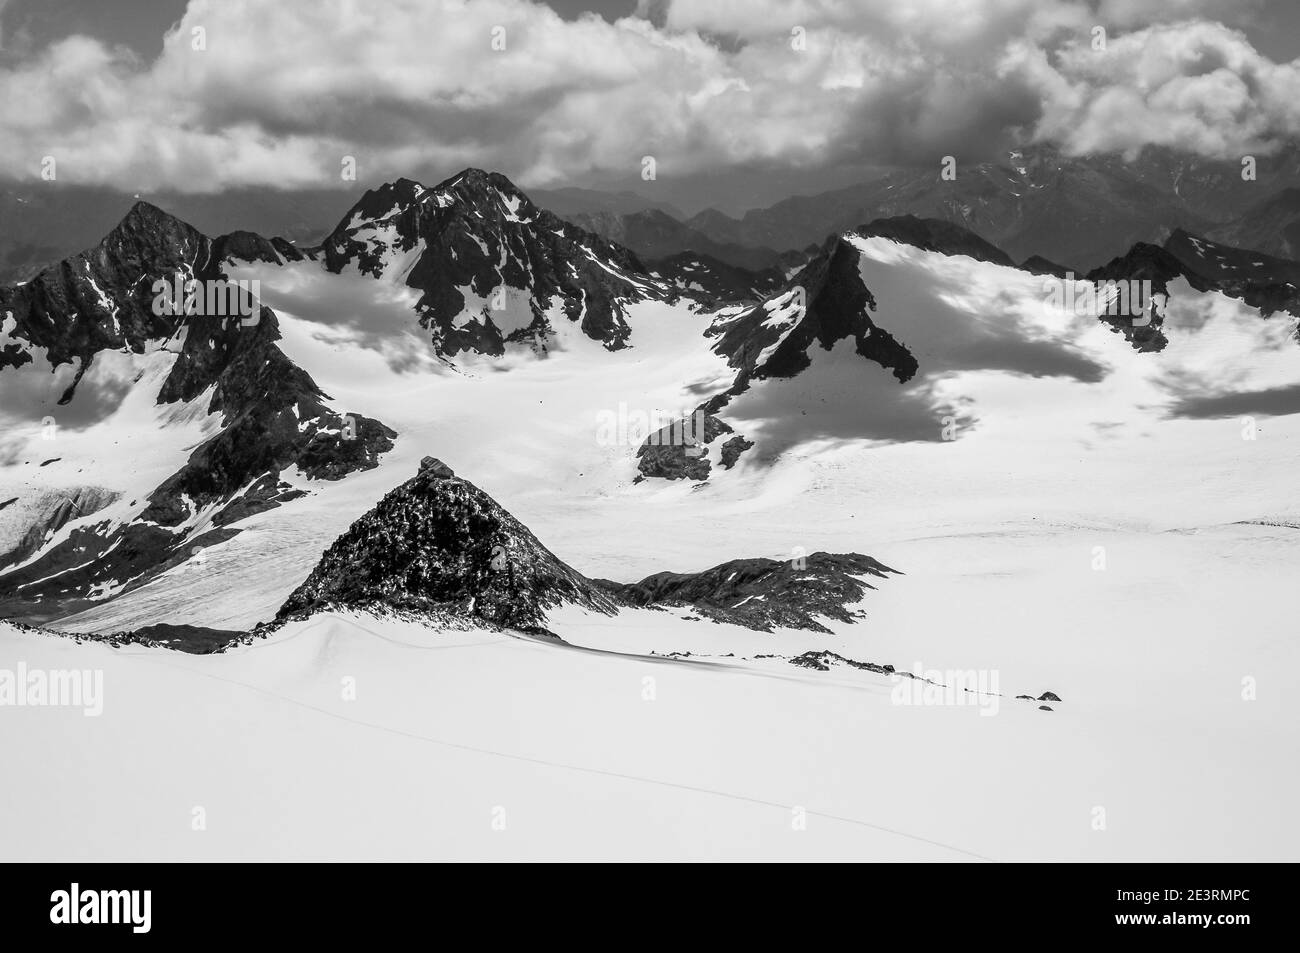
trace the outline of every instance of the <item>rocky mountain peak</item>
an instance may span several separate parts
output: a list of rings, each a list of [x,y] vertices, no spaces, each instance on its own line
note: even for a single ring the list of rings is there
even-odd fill
[[[146,201],[140,200],[135,202],[120,222],[96,247],[84,254],[105,263],[110,259],[120,268],[146,273],[182,263],[193,265],[197,254],[207,250],[208,240],[202,233],[177,217]]]
[[[435,458],[427,458],[417,475],[388,493],[372,510],[359,519],[327,550],[309,577],[283,604],[279,619],[335,607],[368,608],[387,607],[420,612],[440,621],[467,621],[524,630],[544,628],[547,609],[570,602],[607,614],[615,611],[614,601],[596,585],[558,559],[528,529],[481,489],[461,478]]]
[[[406,179],[369,191],[320,247],[327,269],[336,273],[352,268],[376,278],[389,277],[422,292],[415,309],[437,352],[449,358],[465,350],[499,356],[510,341],[536,346],[554,332],[557,319],[567,319],[612,350],[623,347],[630,332],[625,319],[626,305],[646,298],[670,296],[672,290],[649,276],[643,264],[629,250],[540,209],[504,175],[470,168],[430,189]]]
[[[799,271],[781,292],[739,316],[716,327],[720,338],[714,349],[727,356],[730,364],[739,370],[735,393],[745,390],[750,379],[766,377],[793,377],[809,365],[808,349],[815,343],[826,351],[843,338],[853,337],[858,353],[891,371],[898,380],[905,383],[917,370],[915,358],[887,332],[874,325],[869,314],[877,307],[869,289],[864,285],[859,271],[860,252],[844,237],[831,239],[820,254]]]
[[[493,191],[531,203],[527,196],[504,174],[471,167],[465,169],[436,186],[434,192],[451,192],[470,198],[481,196]]]
[[[209,283],[224,282],[223,262],[227,253],[294,254],[293,247],[244,232],[213,241],[176,217],[142,200],[95,247],[46,269],[25,285],[0,289],[0,315],[6,319],[7,338],[0,350],[0,374],[40,361],[52,371],[67,363],[76,368],[57,405],[104,399],[101,390],[83,396],[82,379],[106,351],[144,352],[164,350],[174,356],[161,384],[141,376],[132,383],[153,388],[145,398],[158,404],[187,403],[211,394],[196,411],[222,415],[220,428],[190,449],[188,460],[158,486],[131,488],[140,506],[74,529],[69,536],[51,541],[50,530],[62,517],[53,513],[34,528],[39,544],[0,554],[0,572],[7,590],[24,594],[14,612],[27,611],[29,604],[75,606],[105,590],[126,591],[186,559],[201,539],[189,520],[200,508],[211,507],[218,542],[240,531],[229,524],[302,495],[280,481],[281,471],[297,467],[308,479],[337,480],[356,470],[373,468],[397,435],[377,420],[334,411],[313,379],[280,350],[276,314],[259,304],[250,314],[187,314],[156,307],[155,281],[171,284],[177,276]]]
[[[428,190],[418,182],[404,177],[366,191],[346,214],[336,227],[332,235],[354,228],[360,224],[378,222],[405,211],[413,206],[420,195]]]

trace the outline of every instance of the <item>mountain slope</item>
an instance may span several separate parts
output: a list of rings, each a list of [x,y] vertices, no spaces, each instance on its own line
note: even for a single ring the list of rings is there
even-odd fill
[[[647,262],[652,276],[661,278],[685,294],[702,298],[706,303],[715,306],[723,304],[764,298],[775,291],[784,283],[785,275],[778,267],[768,267],[758,271],[753,271],[724,262],[710,256],[690,251],[684,251],[668,257]]]
[[[278,318],[246,289],[226,282],[223,256],[233,250],[276,246],[240,235],[212,241],[183,222],[141,201],[97,247],[46,270],[24,285],[0,290],[4,337],[0,339],[0,386],[7,396],[6,416],[19,427],[0,480],[19,501],[1,538],[17,541],[0,549],[0,613],[35,619],[51,618],[91,601],[116,596],[239,532],[230,525],[255,512],[281,505],[307,492],[280,479],[282,471],[300,470],[307,479],[335,479],[373,466],[397,435],[376,420],[334,411],[311,377],[278,348]],[[189,314],[159,306],[156,281],[171,289],[178,278],[239,295],[243,313]],[[20,471],[47,439],[55,452],[36,475]],[[76,518],[42,499],[76,499]]]
[[[1230,246],[1256,248],[1273,256],[1300,261],[1300,188],[1291,187],[1281,190],[1246,210],[1239,216],[1206,232],[1206,237]]]
[[[718,417],[730,401],[748,390],[752,382],[772,378],[794,378],[812,366],[816,351],[832,351],[840,341],[850,342],[856,355],[890,372],[902,384],[910,380],[919,368],[915,357],[901,342],[871,320],[877,304],[860,276],[859,251],[845,238],[832,239],[821,253],[786,283],[782,292],[751,308],[721,315],[706,333],[717,338],[712,348],[736,371],[730,388],[702,403],[695,413],[703,415],[704,433],[696,436],[705,447],[724,435],[729,438],[720,445],[718,460],[727,470],[754,444]],[[877,236],[945,255],[960,255],[1011,267],[1007,255],[965,229],[946,222],[907,216],[874,222],[853,233],[864,237]],[[638,467],[641,477],[706,479],[712,467],[711,459],[696,449],[664,438],[662,433],[652,436],[638,449]]]
[[[421,293],[415,308],[438,353],[451,357],[464,351],[500,356],[507,342],[543,342],[561,319],[577,324],[586,335],[615,350],[627,344],[626,304],[641,300],[669,297],[671,292],[647,277],[643,264],[629,251],[538,208],[503,175],[468,169],[431,189],[405,178],[366,193],[317,250],[332,273],[352,268],[375,277],[391,275]]]
[[[1181,279],[1198,292],[1215,292],[1243,301],[1265,319],[1282,310],[1300,318],[1300,264],[1249,250],[1230,247],[1175,229],[1162,247],[1140,242],[1124,254],[1082,277],[1098,288],[1105,282],[1149,282],[1151,292],[1168,299],[1170,282]],[[1168,343],[1163,327],[1165,309],[1156,306],[1148,310],[1145,324],[1122,315],[1099,314],[1099,319],[1110,325],[1140,351],[1161,351]]]
[[[1039,258],[1018,269],[1007,254],[975,234],[949,221],[902,216],[868,223],[831,242],[778,293],[753,308],[721,311],[707,333],[717,338],[714,348],[736,372],[730,387],[699,404],[676,428],[694,439],[679,439],[670,427],[650,435],[638,449],[639,476],[704,481],[717,465],[728,471],[754,447],[764,461],[823,427],[844,438],[856,433],[854,406],[845,403],[844,388],[863,390],[859,400],[870,401],[867,429],[892,439],[952,440],[966,419],[963,401],[940,397],[954,374],[975,368],[1088,381],[1101,380],[1114,356],[1104,352],[1084,353],[1069,339],[1093,325],[1112,330],[1140,353],[1162,352],[1171,342],[1165,324],[1176,292],[1193,302],[1215,294],[1242,302],[1257,322],[1281,311],[1300,318],[1300,264],[1217,244],[1174,229],[1164,247],[1143,243],[1083,276]],[[1040,328],[1041,316],[1017,315],[1008,322],[986,311],[964,312],[973,292],[952,281],[974,263],[995,267],[983,281],[990,289],[1024,287],[1026,274],[1034,275],[1034,308],[1046,308],[1068,327]],[[925,300],[921,308],[934,314],[932,325],[917,324],[915,317],[881,302],[876,281],[885,281],[891,298]],[[922,287],[905,291],[895,287],[895,266],[919,255],[915,279]],[[1201,406],[1193,388],[1177,381],[1172,360],[1168,388],[1185,394],[1188,408]],[[1249,398],[1261,406],[1290,405],[1285,392]],[[1275,321],[1262,335],[1300,334],[1293,323]],[[781,436],[765,445],[753,426]],[[893,384],[880,379],[872,364],[889,373]]]
[[[614,612],[614,603],[593,584],[554,556],[520,523],[479,488],[453,474],[438,461],[426,460],[421,472],[386,495],[375,508],[357,521],[328,549],[311,575],[286,601],[278,618],[283,619],[337,607],[417,610],[443,620],[460,619],[524,630],[544,628],[547,609],[568,602],[600,612]]]

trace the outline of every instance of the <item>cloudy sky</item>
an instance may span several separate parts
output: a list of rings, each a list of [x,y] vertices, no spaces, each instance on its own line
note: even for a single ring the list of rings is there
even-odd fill
[[[501,170],[525,187],[630,188],[683,206],[767,204],[793,191],[814,191],[859,180],[884,165],[937,165],[948,153],[966,162],[995,156],[1019,141],[1048,141],[1072,153],[1105,151],[1130,155],[1154,143],[1226,159],[1275,152],[1300,135],[1300,5],[1293,0],[584,0],[81,0],[0,0],[0,177],[36,182],[44,156],[56,157],[60,181],[109,185],[128,191],[170,188],[206,192],[247,185],[356,188],[340,175],[345,156],[353,156],[363,184],[405,175],[432,182],[469,165]],[[642,180],[644,156],[656,159],[656,180]]]

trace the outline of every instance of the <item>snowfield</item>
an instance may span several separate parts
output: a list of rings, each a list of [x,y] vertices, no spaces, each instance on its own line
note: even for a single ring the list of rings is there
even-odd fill
[[[12,569],[35,560],[39,554],[67,538],[78,527],[108,519],[113,526],[132,520],[146,509],[150,492],[184,464],[193,448],[219,430],[221,415],[206,412],[212,398],[211,388],[187,402],[159,404],[156,398],[181,348],[180,336],[143,354],[109,351],[100,353],[77,385],[75,400],[61,407],[57,400],[75,378],[75,369],[67,363],[52,371],[43,352],[23,367],[6,369],[0,377],[0,502],[17,497],[16,504],[0,509],[0,553],[12,549],[40,514],[46,514],[63,501],[87,498],[113,501],[73,519],[47,538],[43,547]]]
[[[1265,673],[1258,702],[1240,701],[1239,672],[1293,652],[1281,631],[1187,629],[1204,603],[1134,612],[1123,632],[1094,604],[1119,593],[1103,588],[1067,607],[1086,611],[1063,632],[1051,591],[1017,607],[1013,599],[1045,583],[1049,572],[981,596],[992,566],[980,566],[945,594],[906,583],[880,594],[870,628],[893,634],[858,638],[858,649],[956,665],[1019,651],[1022,661],[999,678],[1003,691],[1052,687],[1064,700],[1050,713],[1005,696],[991,718],[978,706],[892,705],[888,678],[849,670],[811,672],[780,662],[724,659],[726,652],[799,648],[786,640],[707,626],[636,612],[621,620],[559,618],[556,627],[594,648],[571,648],[483,632],[432,632],[405,624],[328,615],[287,627],[270,640],[214,657],[105,647],[0,630],[2,656],[46,668],[91,667],[104,669],[104,712],[96,719],[66,708],[5,709],[7,759],[24,783],[6,786],[0,833],[7,857],[19,859],[703,859],[986,860],[1293,859],[1296,831],[1285,826],[1294,792],[1294,700]],[[962,617],[983,618],[999,614],[1010,632],[976,650],[988,625],[963,628]],[[673,661],[636,653],[686,643],[712,657]],[[1050,684],[1029,679],[1045,669],[1057,672]],[[206,829],[193,830],[195,808],[202,808]],[[1105,830],[1094,829],[1097,807],[1104,809]],[[1264,587],[1244,588],[1244,603]]]
[[[629,581],[660,570],[696,571],[736,557],[857,551],[899,570],[864,599],[865,621],[818,632],[762,633],[643,609],[608,618],[562,608],[549,621],[565,645],[482,631],[440,633],[390,620],[324,614],[217,657],[79,643],[0,628],[0,667],[103,668],[106,699],[99,719],[71,709],[0,707],[0,737],[20,784],[4,785],[0,855],[20,859],[393,859],[1300,860],[1300,828],[1292,806],[1300,775],[1300,703],[1281,676],[1300,665],[1291,593],[1300,565],[1300,506],[1295,495],[1300,416],[1267,411],[1300,379],[1296,321],[1174,283],[1161,354],[1139,354],[1106,326],[1049,308],[1041,276],[874,239],[855,239],[878,324],[915,352],[922,372],[905,386],[842,343],[794,379],[758,381],[718,415],[757,444],[728,472],[716,464],[708,484],[634,482],[636,449],[596,440],[600,412],[681,410],[728,388],[734,376],[703,335],[711,316],[653,301],[630,307],[631,347],[611,354],[557,315],[555,337],[493,358],[437,360],[412,319],[410,295],[393,280],[324,273],[317,263],[243,267],[230,278],[257,278],[282,323],[284,352],[316,378],[336,409],[377,417],[400,433],[378,468],[331,484],[297,479],[312,495],[248,519],[194,571],[176,572],[59,624],[71,632],[118,630],[158,621],[243,629],[270,618],[340,532],[433,454],[493,496],[559,557],[587,575]],[[898,680],[846,667],[820,673],[783,658],[825,649],[858,661],[997,678],[997,706],[896,704]],[[1015,695],[1058,694],[1047,712]],[[205,810],[206,830],[192,830],[194,808]]]

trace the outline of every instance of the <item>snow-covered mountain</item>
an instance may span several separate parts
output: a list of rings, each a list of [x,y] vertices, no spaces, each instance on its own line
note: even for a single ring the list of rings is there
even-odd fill
[[[476,174],[433,189],[398,183],[372,193],[315,249],[241,233],[210,241],[163,217],[4,294],[6,452],[0,467],[0,528],[30,555],[0,574],[5,613],[59,629],[67,639],[0,624],[0,648],[37,666],[102,668],[111,687],[101,732],[69,732],[67,776],[18,790],[4,837],[14,855],[86,852],[87,831],[130,829],[124,855],[192,856],[164,818],[190,809],[196,777],[216,823],[202,849],[215,856],[578,856],[564,825],[593,824],[609,853],[661,858],[704,855],[1115,859],[1294,856],[1296,831],[1276,827],[1295,781],[1288,697],[1267,679],[1298,659],[1284,578],[1300,569],[1300,513],[1290,488],[1300,436],[1300,353],[1282,265],[1191,236],[1138,247],[1070,287],[1146,279],[1158,303],[1135,314],[1096,314],[1063,303],[1063,268],[1040,260],[1017,267],[991,243],[952,225],[902,217],[847,230],[759,301],[709,301],[613,245],[557,225],[492,175]],[[259,323],[206,329],[154,315],[148,280],[173,268],[261,284]],[[430,789],[459,817],[508,810],[513,840],[466,825],[411,825]],[[399,800],[343,843],[324,835],[377,788]],[[36,759],[53,722],[34,710],[13,713],[15,757]],[[306,817],[287,798],[251,799],[228,765],[242,764],[319,812]],[[164,774],[133,745],[143,731],[179,754]],[[95,781],[104,800],[77,814],[67,792]],[[1104,835],[1089,825],[1099,804],[1114,822]],[[804,841],[791,833],[792,810],[810,819]],[[426,455],[446,461],[457,475],[420,467]]]
[[[626,345],[629,330],[625,320],[627,303],[670,296],[668,290],[647,277],[644,267],[631,252],[538,208],[503,175],[470,168],[431,189],[405,178],[366,193],[324,241],[319,252],[330,272],[352,269],[377,278],[388,276],[419,292],[415,307],[438,352],[451,357],[464,350],[500,356],[506,342],[536,342],[540,348],[561,320],[577,324],[585,334],[613,350]]]
[[[327,482],[379,466],[403,433],[437,432],[448,414],[446,401],[411,406],[409,396],[427,386],[490,408],[555,405],[557,386],[533,399],[531,382],[516,399],[504,378],[526,379],[550,358],[578,399],[603,393],[585,418],[621,412],[639,397],[638,377],[661,395],[615,438],[594,440],[615,487],[657,477],[699,483],[749,463],[763,469],[791,448],[825,439],[947,442],[984,421],[969,397],[952,391],[953,376],[978,369],[1091,383],[1105,378],[1116,346],[1080,344],[1095,328],[1118,331],[1142,354],[1165,350],[1169,309],[1218,293],[1258,309],[1261,322],[1280,307],[1295,312],[1295,267],[1175,231],[1164,248],[1138,244],[1129,254],[1069,283],[1049,261],[1017,268],[1005,253],[957,224],[908,216],[879,220],[832,239],[800,270],[757,289],[712,264],[713,286],[683,287],[682,277],[702,264],[680,261],[678,276],[650,270],[630,252],[541,211],[502,176],[470,169],[431,189],[404,179],[366,193],[320,246],[305,248],[241,231],[212,240],[143,202],[96,248],[1,294],[6,313],[3,386],[23,395],[30,433],[13,446],[0,525],[8,526],[4,576],[7,612],[39,622],[62,617],[137,589],[162,572],[181,576],[270,510],[324,491]],[[224,321],[196,334],[194,323],[155,314],[153,282],[174,272],[208,281],[253,280],[266,289],[256,323]],[[1142,317],[1071,313],[1044,321],[1053,283],[1101,286],[1104,281],[1147,281],[1165,308],[1151,304]],[[1174,360],[1157,360],[1146,370],[1191,403],[1220,400],[1188,386]],[[946,288],[973,267],[969,280],[1003,287],[1003,300],[985,306]],[[395,484],[381,481],[337,510],[355,519]],[[352,370],[379,356],[384,366],[361,385],[321,352],[322,345]],[[133,427],[141,446],[124,465],[107,447]],[[50,415],[61,453],[40,457]],[[412,446],[393,458],[406,464],[436,446]],[[901,298],[898,275],[926,265]],[[572,425],[548,418],[539,432],[572,432]],[[780,285],[758,304],[728,304],[760,292]],[[348,394],[342,411],[325,395]],[[309,569],[310,548],[292,561]],[[561,441],[546,452],[572,453]]]
[[[242,288],[225,280],[225,255],[255,249],[238,236],[213,241],[148,203],[139,203],[97,247],[42,272],[29,283],[1,290],[0,389],[9,426],[0,494],[15,502],[0,515],[0,568],[5,612],[31,618],[52,618],[130,590],[240,532],[236,524],[251,514],[289,502],[309,491],[280,477],[291,469],[309,480],[336,480],[370,466],[392,445],[393,431],[371,417],[333,408],[315,381],[280,350],[277,316]],[[175,289],[177,281],[234,290],[246,310],[220,315],[159,308],[160,288]]]
[[[1004,252],[963,227],[944,220],[903,216],[873,221],[831,241],[775,294],[751,308],[723,308],[706,333],[717,340],[712,347],[736,370],[732,385],[694,408],[704,421],[701,443],[717,450],[709,454],[663,439],[663,431],[648,438],[637,451],[641,477],[708,479],[715,462],[727,471],[754,443],[725,409],[759,381],[796,378],[815,364],[819,352],[832,352],[842,340],[860,357],[887,371],[905,394],[921,392],[972,357],[960,352],[974,345],[989,366],[1044,376],[1070,369],[1056,358],[1018,365],[1008,357],[1016,350],[1031,350],[1036,332],[1025,326],[990,333],[991,315],[974,315],[975,326],[952,326],[941,340],[926,340],[934,329],[914,323],[918,315],[897,312],[891,302],[879,300],[871,274],[879,264],[867,248],[880,249],[883,242],[950,259],[980,262],[1006,270],[1010,284],[1026,285],[1023,273],[1036,275],[1042,303],[1067,314],[1081,331],[1094,321],[1115,331],[1140,352],[1160,352],[1169,342],[1163,328],[1173,283],[1181,282],[1184,299],[1212,293],[1239,300],[1265,320],[1280,310],[1300,318],[1300,265],[1255,252],[1223,246],[1176,229],[1162,247],[1139,242],[1125,255],[1079,276],[1045,259],[1033,257],[1018,268]],[[961,408],[955,403],[944,410],[937,405],[928,416],[958,418]],[[772,420],[770,403],[762,425],[789,427],[788,406],[783,421]],[[1127,304],[1130,288],[1142,304],[1131,310]],[[823,406],[837,398],[813,394]],[[901,427],[901,420],[880,421],[888,427]],[[823,381],[819,371],[810,380]]]
[[[544,358],[560,330],[572,327],[610,351],[627,347],[626,309],[635,302],[697,300],[707,297],[647,274],[633,254],[538,209],[503,176],[469,169],[432,190],[405,179],[366,194],[320,246],[304,248],[244,231],[212,239],[143,201],[97,246],[0,293],[0,369],[11,433],[4,446],[9,466],[0,489],[0,568],[6,613],[46,621],[131,591],[162,572],[184,573],[207,558],[205,550],[242,532],[246,518],[314,493],[313,487],[377,465],[398,434],[376,418],[351,408],[335,409],[313,378],[284,354],[278,314],[246,294],[249,316],[232,319],[159,310],[158,281],[170,292],[183,281],[243,291],[230,276],[240,266],[323,268],[329,274],[367,276],[381,293],[398,288],[411,299],[403,322],[426,338],[420,349],[446,363],[461,354],[501,356],[508,342]]]
[[[428,458],[417,475],[386,495],[377,506],[356,522],[327,550],[317,568],[283,605],[277,618],[306,617],[326,609],[414,610],[441,622],[471,622],[530,632],[544,630],[547,609],[563,603],[583,606],[598,612],[614,613],[616,605],[601,589],[558,559],[497,502],[473,484],[456,476],[441,462]]]

